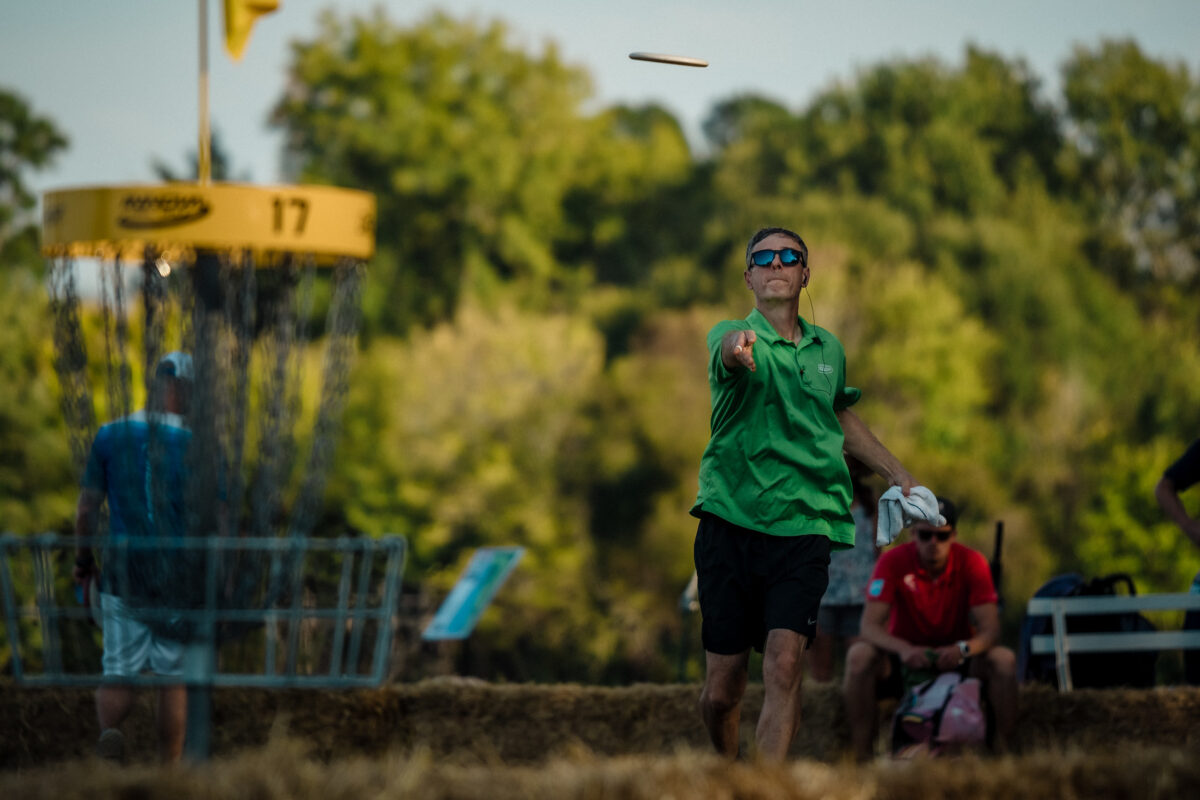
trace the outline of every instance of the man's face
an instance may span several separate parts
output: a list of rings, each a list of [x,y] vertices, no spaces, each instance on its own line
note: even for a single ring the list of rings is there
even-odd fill
[[[926,522],[916,522],[910,529],[913,540],[916,544],[919,560],[925,569],[935,572],[944,569],[947,563],[951,546],[956,538],[956,530],[949,525],[938,527],[933,526]]]
[[[789,300],[797,297],[808,279],[808,268],[798,262],[792,265],[783,265],[780,256],[776,255],[767,266],[757,266],[751,265],[744,274],[747,287],[752,291],[757,299],[774,299]],[[776,233],[765,238],[753,247],[752,252],[789,249],[799,250],[799,244],[787,235]]]

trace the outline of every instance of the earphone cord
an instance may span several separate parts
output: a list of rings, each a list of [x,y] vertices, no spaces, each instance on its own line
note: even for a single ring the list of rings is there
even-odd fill
[[[810,303],[810,323],[816,328],[815,315],[815,308],[810,294],[807,290],[807,283],[802,287]],[[833,392],[833,386],[828,375],[824,375],[828,387],[831,395]],[[821,350],[821,359],[824,363],[824,339],[819,339]]]

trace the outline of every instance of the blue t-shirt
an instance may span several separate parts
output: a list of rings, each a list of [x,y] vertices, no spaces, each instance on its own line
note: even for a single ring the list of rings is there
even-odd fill
[[[185,534],[187,526],[186,501],[188,451],[192,435],[178,414],[139,412],[100,427],[91,448],[82,483],[83,487],[105,495],[109,506],[109,534],[102,549],[102,585],[105,591],[118,593],[130,601],[162,599],[176,580],[169,563],[186,561],[186,555],[172,548],[120,547],[136,538],[143,544],[156,538],[178,537]]]

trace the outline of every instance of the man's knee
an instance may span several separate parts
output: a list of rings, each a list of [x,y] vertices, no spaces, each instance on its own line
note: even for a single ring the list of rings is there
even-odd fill
[[[768,639],[763,665],[764,681],[772,682],[781,685],[793,685],[801,679],[803,667],[803,654],[807,641],[805,637],[793,634],[792,636],[773,636]]]
[[[727,663],[714,664],[710,662],[699,702],[702,711],[715,713],[719,715],[735,710],[739,705],[745,692],[747,675],[744,669],[739,669],[737,664]]]
[[[719,716],[723,716],[732,712],[738,708],[744,693],[744,685],[728,681],[709,681],[705,683],[699,702],[701,711]]]
[[[1016,681],[1016,668],[1017,660],[1013,651],[1006,647],[998,646],[990,649],[985,655],[983,662],[987,680]]]
[[[883,659],[883,651],[868,642],[860,640],[851,645],[846,654],[845,671],[847,680],[860,680],[868,677],[876,678]]]

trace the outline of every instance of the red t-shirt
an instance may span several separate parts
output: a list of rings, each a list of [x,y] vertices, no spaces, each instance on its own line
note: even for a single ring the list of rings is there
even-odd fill
[[[883,553],[877,562],[865,594],[867,602],[885,602],[891,605],[888,632],[917,646],[937,647],[972,636],[968,613],[971,607],[998,601],[988,565],[981,553],[955,542],[951,544],[946,570],[934,579],[920,564],[916,544],[909,541]]]

